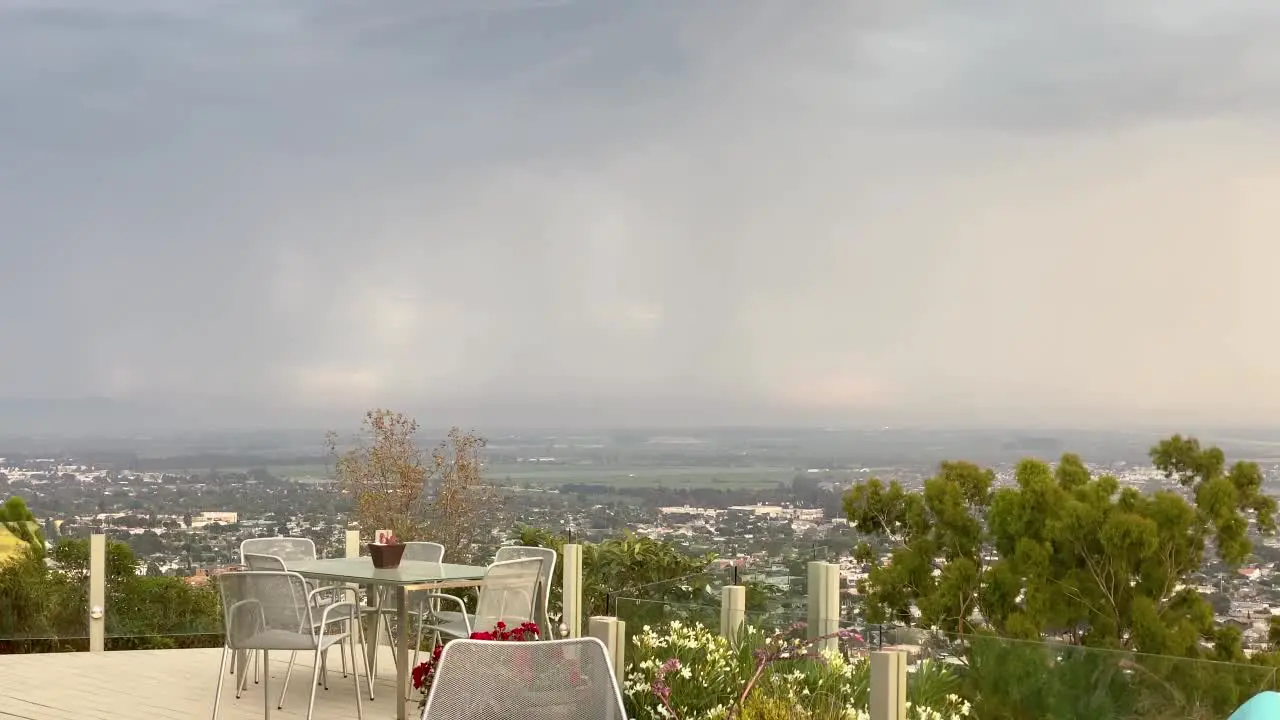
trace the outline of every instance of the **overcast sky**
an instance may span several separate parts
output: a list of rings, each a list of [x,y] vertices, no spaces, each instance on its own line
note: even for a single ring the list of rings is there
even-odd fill
[[[1270,0],[1081,0],[930,2],[907,0],[0,0],[0,398],[103,397],[210,408],[283,422],[386,405],[451,415],[438,422],[850,422],[871,419],[1084,424],[1269,422],[1280,415],[1280,4]]]

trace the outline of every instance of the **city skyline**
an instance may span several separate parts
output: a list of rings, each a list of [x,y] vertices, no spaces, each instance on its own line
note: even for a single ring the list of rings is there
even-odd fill
[[[1269,425],[1280,412],[1280,384],[1271,368],[1270,287],[1280,250],[1271,240],[1280,212],[1266,201],[1280,184],[1275,36],[1280,9],[1247,1],[1123,8],[1098,2],[967,5],[963,11],[897,3],[647,2],[305,2],[0,1],[0,203],[4,304],[0,399],[109,398],[175,426],[331,425],[379,404],[460,424],[820,424]]]

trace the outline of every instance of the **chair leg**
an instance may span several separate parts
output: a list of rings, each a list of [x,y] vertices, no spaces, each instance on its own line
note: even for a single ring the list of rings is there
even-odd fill
[[[271,700],[270,696],[269,681],[270,674],[269,669],[269,653],[265,648],[262,652],[262,681],[264,700],[264,720],[269,720],[270,716]]]
[[[213,708],[212,716],[212,720],[217,720],[224,681],[226,677],[222,671],[224,666],[227,665],[227,658],[229,649],[224,643],[224,646],[220,661],[217,686]],[[235,654],[233,652],[232,657],[232,668],[234,669]]]
[[[277,707],[282,710],[287,692],[287,690],[296,659],[297,651],[290,652],[291,653],[282,688]]]
[[[425,607],[423,611],[419,613],[417,630],[413,658],[411,665],[412,668],[416,668],[419,663],[419,657],[423,636],[425,617]]]
[[[321,658],[322,652],[318,644],[321,640],[317,640],[317,646],[314,652],[313,661],[313,675],[310,690],[310,696],[307,713],[307,720],[312,720],[316,693],[316,688],[319,683],[319,677],[321,669]]]
[[[254,669],[254,683],[259,684],[259,673],[260,669],[263,669],[261,665],[261,653],[257,652],[253,653]]]
[[[376,676],[378,669],[378,661],[379,661],[377,649],[380,644],[381,627],[386,627],[389,634],[389,624],[385,622],[385,616],[383,612],[385,593],[383,588],[378,587],[371,590],[376,593],[375,612],[370,625],[374,633],[371,673]],[[366,632],[366,643],[368,641]]]
[[[374,701],[374,688],[373,673],[370,667],[367,643],[367,635],[365,631],[365,626],[362,618],[357,618],[353,621],[355,625],[355,632],[358,633],[360,646],[361,650],[360,655],[364,662],[366,677],[369,693],[369,699]],[[353,657],[353,664],[352,673],[358,675],[358,671]],[[355,643],[353,639],[353,654],[355,650]]]
[[[328,691],[327,680],[327,659],[330,648],[326,648],[321,654],[321,684],[324,689]]]
[[[359,686],[358,673],[356,666],[356,645],[354,635],[349,634],[347,638],[347,646],[351,654],[351,662],[353,681],[355,688],[355,695],[357,707],[357,716],[358,720],[363,720],[363,713],[361,695]],[[360,622],[356,620],[352,623],[357,626]],[[345,668],[345,653],[343,653],[343,662]],[[340,646],[340,654],[342,649]]]
[[[394,651],[395,641],[396,635],[392,634],[389,615],[383,613],[383,619],[389,643],[393,650],[392,654],[393,662],[398,673],[399,670],[399,654]]]
[[[257,656],[257,651],[236,651],[242,653],[241,658],[242,667],[240,673],[236,679],[236,699],[240,699],[243,691],[247,688],[249,673],[249,666],[255,663]],[[255,664],[255,675],[257,673]]]

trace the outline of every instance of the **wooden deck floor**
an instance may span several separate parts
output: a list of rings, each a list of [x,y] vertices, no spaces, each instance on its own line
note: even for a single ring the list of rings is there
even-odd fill
[[[211,718],[221,649],[186,649],[13,655],[0,655],[0,720],[183,720]],[[354,720],[357,716],[352,678],[342,678],[337,651],[333,652],[328,691],[317,688],[314,720]],[[383,646],[375,686],[376,700],[370,701],[361,675],[362,700],[365,719],[384,720],[395,717],[394,690],[395,669],[389,650]],[[312,669],[309,655],[299,652],[283,710],[271,705],[271,717],[286,720],[305,718]],[[250,683],[240,699],[235,699],[233,678],[227,675],[219,720],[249,720],[264,717],[263,686]],[[288,661],[287,652],[274,652],[271,658],[271,693],[278,699]],[[415,705],[408,716],[417,716]]]

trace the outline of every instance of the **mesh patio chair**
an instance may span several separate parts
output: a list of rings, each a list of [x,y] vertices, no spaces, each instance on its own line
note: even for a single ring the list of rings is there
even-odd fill
[[[293,561],[304,561],[318,559],[314,542],[310,538],[290,537],[271,537],[269,538],[253,538],[244,540],[241,544],[240,549],[243,564],[248,565],[244,560],[246,553],[275,556],[286,562]]]
[[[527,622],[535,622],[534,615],[543,562],[542,558],[526,558],[494,563],[488,567],[482,581],[474,615],[467,613],[463,599],[442,593],[424,593],[424,597],[439,602],[441,606],[452,603],[458,607],[459,611],[433,611],[420,614],[416,646],[420,647],[425,632],[430,631],[437,643],[442,636],[465,639],[475,630],[491,631],[499,621],[513,628]],[[415,665],[418,656],[415,650]]]
[[[529,558],[541,558],[543,562],[540,579],[541,584],[536,599],[534,621],[538,625],[541,639],[548,640],[555,638],[554,630],[549,619],[549,607],[551,590],[557,558],[556,550],[548,548],[525,546],[505,546],[498,549],[494,559],[495,562]]]
[[[243,540],[240,546],[241,566],[250,567],[246,557],[249,554],[273,556],[285,561],[300,561],[315,560],[317,556],[314,542],[310,538],[288,537],[271,537],[267,538],[254,538]],[[254,653],[254,683],[259,681],[258,653]],[[235,674],[239,661],[243,659],[238,656],[232,660],[229,672]],[[244,683],[237,684],[237,698]]]
[[[421,720],[625,720],[625,712],[619,687],[604,645],[594,638],[529,642],[498,642],[478,640],[454,640],[444,647]]]
[[[250,571],[270,571],[287,572],[286,563],[279,557],[247,552],[241,558]],[[316,589],[347,590],[333,585],[322,586],[318,588],[304,579],[307,585],[309,595],[313,598],[314,608],[317,612],[323,611],[325,606],[345,596],[345,592],[316,593]],[[298,653],[294,650],[291,654],[280,696],[278,709],[283,709],[288,687]],[[321,656],[322,683],[327,690],[327,666],[328,654],[327,649]],[[237,686],[236,697],[240,698],[243,691],[247,684],[247,672],[241,678]],[[340,653],[343,679],[348,676],[347,658],[346,653]],[[357,672],[356,668],[352,667],[351,672]],[[367,609],[361,606],[361,613]],[[255,664],[255,683],[257,669]]]
[[[224,611],[225,642],[218,672],[218,682],[213,711],[213,720],[217,720],[225,677],[224,667],[231,653],[261,651],[263,656],[264,718],[270,716],[271,706],[269,656],[270,650],[313,651],[313,673],[307,719],[311,720],[324,652],[335,645],[352,655],[352,668],[356,667],[356,639],[363,641],[358,602],[353,589],[337,586],[309,589],[301,575],[287,572],[261,570],[223,573],[218,579]],[[356,693],[357,718],[363,718],[358,672],[351,672]],[[334,599],[317,608],[317,598],[323,594],[332,594],[350,599]]]
[[[432,542],[407,542],[402,560],[421,562],[443,562],[445,550],[444,546],[438,543]]]

